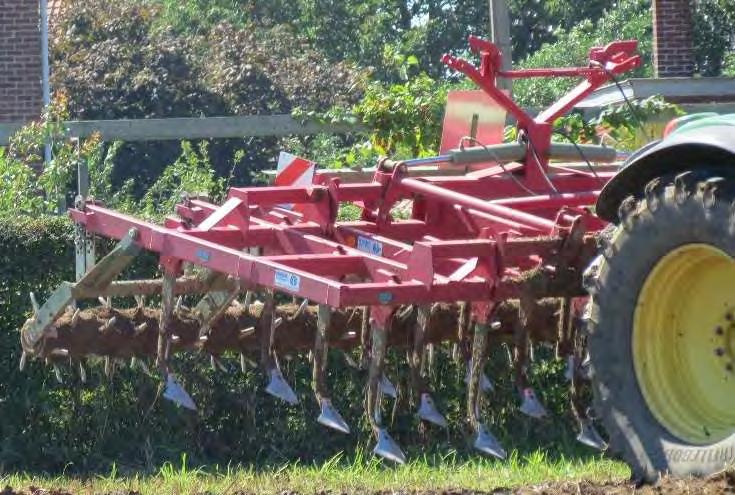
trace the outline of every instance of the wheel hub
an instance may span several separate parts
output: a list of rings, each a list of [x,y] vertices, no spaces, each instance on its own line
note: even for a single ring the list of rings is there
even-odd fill
[[[735,263],[729,255],[713,246],[704,244],[688,244],[676,248],[660,259],[649,274],[639,294],[635,312],[632,344],[633,362],[641,392],[652,414],[672,435],[692,444],[707,445],[723,440],[735,432],[735,376],[732,371],[735,361]]]
[[[719,360],[726,371],[731,374],[735,373],[735,309],[729,309],[724,315],[722,323],[715,328],[715,337],[716,346],[714,350],[714,354]]]

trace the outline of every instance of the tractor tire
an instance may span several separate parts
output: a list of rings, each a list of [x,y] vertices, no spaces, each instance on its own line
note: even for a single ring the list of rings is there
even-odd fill
[[[630,464],[634,480],[655,483],[663,473],[678,477],[709,475],[734,464],[735,454],[735,264],[735,174],[712,168],[651,180],[639,198],[628,197],[619,207],[620,223],[602,232],[600,254],[584,274],[584,284],[591,296],[584,315],[588,337],[595,412],[608,433],[611,452]]]

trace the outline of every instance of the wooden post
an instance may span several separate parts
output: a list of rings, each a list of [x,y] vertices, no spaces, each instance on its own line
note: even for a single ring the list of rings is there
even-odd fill
[[[512,67],[512,50],[510,34],[510,21],[508,8],[506,0],[489,0],[491,41],[502,51],[502,70],[510,70]],[[503,78],[497,81],[498,87],[508,90],[510,96],[512,96],[512,80]]]

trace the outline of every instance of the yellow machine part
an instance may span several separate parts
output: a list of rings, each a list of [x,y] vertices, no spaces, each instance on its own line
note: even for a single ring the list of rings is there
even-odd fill
[[[698,445],[712,444],[735,433],[735,375],[732,370],[735,360],[735,261],[723,251],[707,244],[686,244],[673,250],[659,260],[648,276],[639,295],[635,311],[632,345],[634,367],[642,393],[653,415],[673,435],[684,441]]]

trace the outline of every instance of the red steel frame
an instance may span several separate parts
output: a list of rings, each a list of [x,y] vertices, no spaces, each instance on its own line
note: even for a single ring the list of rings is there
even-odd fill
[[[313,186],[231,188],[221,207],[202,200],[187,200],[176,206],[177,218],[168,218],[163,226],[136,219],[89,201],[69,214],[90,233],[120,240],[134,227],[140,246],[160,254],[162,267],[170,274],[178,274],[186,261],[238,278],[245,287],[268,287],[335,307],[361,306],[390,307],[402,304],[463,301],[490,302],[513,297],[513,287],[503,283],[504,276],[531,268],[550,255],[573,222],[582,218],[589,233],[604,226],[589,210],[612,173],[590,174],[547,163],[553,121],[612,76],[639,65],[635,41],[618,42],[590,51],[591,67],[499,72],[499,53],[493,44],[471,37],[469,46],[481,56],[480,69],[463,60],[445,56],[444,62],[467,75],[517,119],[519,128],[533,145],[524,163],[490,167],[462,176],[409,178],[403,165],[389,170],[379,167],[371,183],[343,184],[337,179],[317,174]],[[586,79],[562,99],[533,120],[495,86],[495,77],[578,76]],[[338,206],[348,202],[362,207],[362,218],[357,221],[337,221]],[[404,199],[414,200],[410,219],[398,220],[391,215],[392,206]],[[285,209],[284,204],[299,204],[299,209]]]

